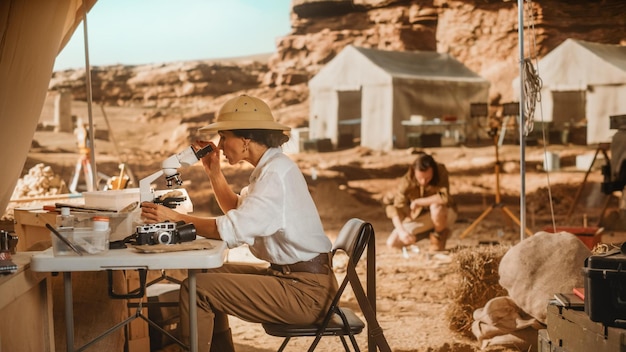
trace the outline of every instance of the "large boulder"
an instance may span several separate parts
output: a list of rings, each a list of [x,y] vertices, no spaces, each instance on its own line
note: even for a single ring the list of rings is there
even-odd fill
[[[582,273],[585,259],[591,255],[591,251],[573,234],[566,232],[553,233],[539,232],[514,245],[503,257],[499,267],[500,285],[508,291],[510,297],[522,310],[543,323],[546,321],[548,301],[553,299],[555,293],[571,293],[573,288],[584,286],[584,277]]]

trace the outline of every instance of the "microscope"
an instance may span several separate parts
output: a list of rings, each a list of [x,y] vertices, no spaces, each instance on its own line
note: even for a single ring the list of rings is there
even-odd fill
[[[177,187],[181,186],[183,182],[180,178],[179,168],[193,165],[206,155],[214,150],[210,144],[196,151],[192,145],[182,151],[169,157],[162,162],[160,170],[145,178],[141,179],[139,183],[140,193],[140,202],[148,201],[152,203],[155,199],[155,195],[151,187],[152,182],[161,176],[165,174],[166,184],[167,188]]]

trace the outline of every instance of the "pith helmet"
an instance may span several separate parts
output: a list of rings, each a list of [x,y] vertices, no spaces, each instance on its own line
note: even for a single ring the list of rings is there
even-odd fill
[[[215,122],[199,129],[201,131],[213,132],[223,130],[254,129],[280,130],[287,131],[292,128],[276,122],[267,104],[260,99],[245,95],[241,95],[227,101],[220,109],[217,115]]]

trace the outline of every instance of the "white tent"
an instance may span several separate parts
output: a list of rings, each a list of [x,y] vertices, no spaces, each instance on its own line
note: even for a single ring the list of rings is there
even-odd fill
[[[329,138],[336,146],[342,128],[351,128],[360,139],[363,146],[378,150],[389,150],[395,147],[403,148],[407,146],[407,132],[401,121],[410,119],[411,115],[421,115],[427,119],[440,118],[444,116],[454,116],[463,121],[470,115],[470,103],[487,103],[490,83],[449,55],[435,52],[407,52],[385,51],[351,46],[347,46],[309,81],[310,95],[310,139]]]
[[[13,191],[23,169],[43,106],[54,65],[55,58],[68,41],[82,19],[85,5],[88,10],[93,7],[95,0],[2,0],[0,6],[0,79],[0,131],[2,170],[0,174],[0,207],[5,210]]]
[[[580,40],[567,39],[538,62],[537,72],[542,80],[542,87],[540,93],[541,107],[537,106],[534,116],[536,121],[550,122],[554,129],[562,130],[574,125],[586,122],[586,144],[610,142],[615,131],[609,129],[609,116],[626,114],[626,46],[593,43]],[[513,84],[519,97],[519,77]]]

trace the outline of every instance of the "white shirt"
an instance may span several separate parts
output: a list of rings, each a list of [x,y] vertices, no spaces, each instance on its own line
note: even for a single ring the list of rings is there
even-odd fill
[[[296,164],[278,148],[270,148],[264,154],[250,176],[250,184],[241,190],[236,208],[216,218],[218,232],[230,249],[247,243],[253,255],[260,259],[276,264],[291,264],[312,259],[320,253],[330,252],[332,245],[330,240],[325,234],[318,212],[309,192],[305,179]]]

